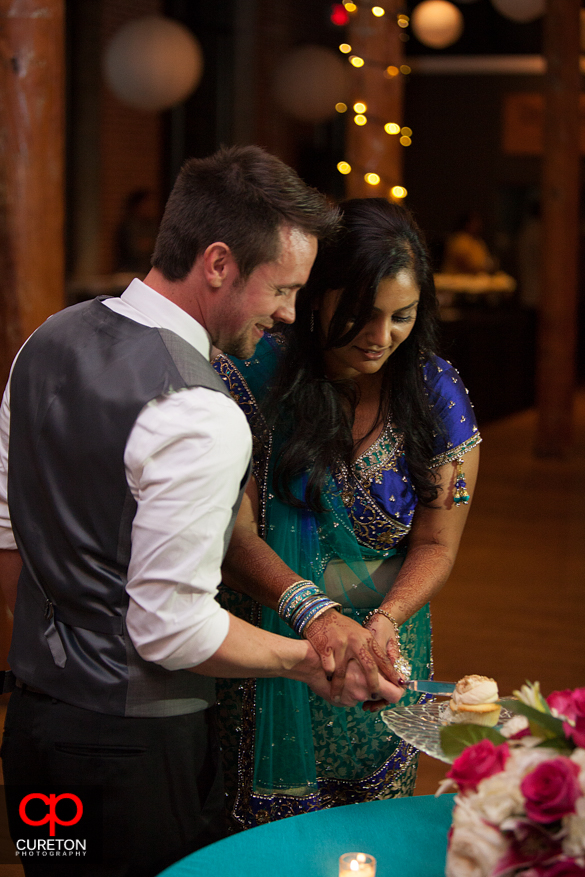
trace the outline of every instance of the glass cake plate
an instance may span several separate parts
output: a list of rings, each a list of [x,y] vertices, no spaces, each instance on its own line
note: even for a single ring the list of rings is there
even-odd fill
[[[440,721],[440,711],[444,709],[447,702],[443,701],[407,706],[399,706],[382,712],[381,717],[388,728],[398,736],[421,751],[435,758],[450,764],[452,760],[445,756],[442,750],[440,740],[440,729],[449,723]],[[500,714],[500,721],[507,721],[513,715],[503,707]]]

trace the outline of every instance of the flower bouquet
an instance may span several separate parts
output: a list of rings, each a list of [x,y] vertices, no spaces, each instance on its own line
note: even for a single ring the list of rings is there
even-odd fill
[[[468,725],[452,725],[441,729],[441,743],[444,753],[454,759],[438,793],[457,787],[452,827],[449,834],[446,877],[585,877],[585,688],[554,692],[545,701],[537,683],[528,683],[513,694],[518,698],[499,701],[515,716],[499,729]]]

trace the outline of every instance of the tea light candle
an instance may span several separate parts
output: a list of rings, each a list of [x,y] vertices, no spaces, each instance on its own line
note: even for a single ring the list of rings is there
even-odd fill
[[[347,853],[340,856],[339,863],[339,877],[375,877],[376,869],[376,860],[373,856],[363,853]]]

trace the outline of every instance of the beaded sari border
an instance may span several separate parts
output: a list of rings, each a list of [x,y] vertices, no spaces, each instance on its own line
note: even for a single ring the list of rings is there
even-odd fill
[[[286,817],[341,805],[401,796],[412,792],[416,774],[418,750],[401,739],[391,756],[372,773],[361,778],[348,780],[317,777],[318,790],[304,795],[288,795],[276,792],[272,794],[263,794],[253,791],[254,757],[255,751],[256,679],[246,680],[242,704],[242,730],[238,758],[238,790],[230,815],[239,828],[245,829]],[[432,700],[431,695],[422,695],[419,704]]]
[[[219,364],[218,373],[227,384],[231,396],[244,412],[252,433],[253,443],[253,472],[258,485],[260,511],[258,525],[259,535],[265,539],[267,497],[268,470],[272,451],[272,432],[268,428],[255,397],[240,370],[223,354],[219,354],[213,361]]]

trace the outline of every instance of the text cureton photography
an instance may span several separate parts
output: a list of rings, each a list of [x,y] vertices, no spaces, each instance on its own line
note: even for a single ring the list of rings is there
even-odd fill
[[[82,858],[93,863],[99,863],[102,858],[102,797],[100,789],[93,787],[65,789],[32,788],[19,786],[6,786],[7,814],[11,835],[14,841],[15,855],[30,858],[61,858],[65,860]]]

